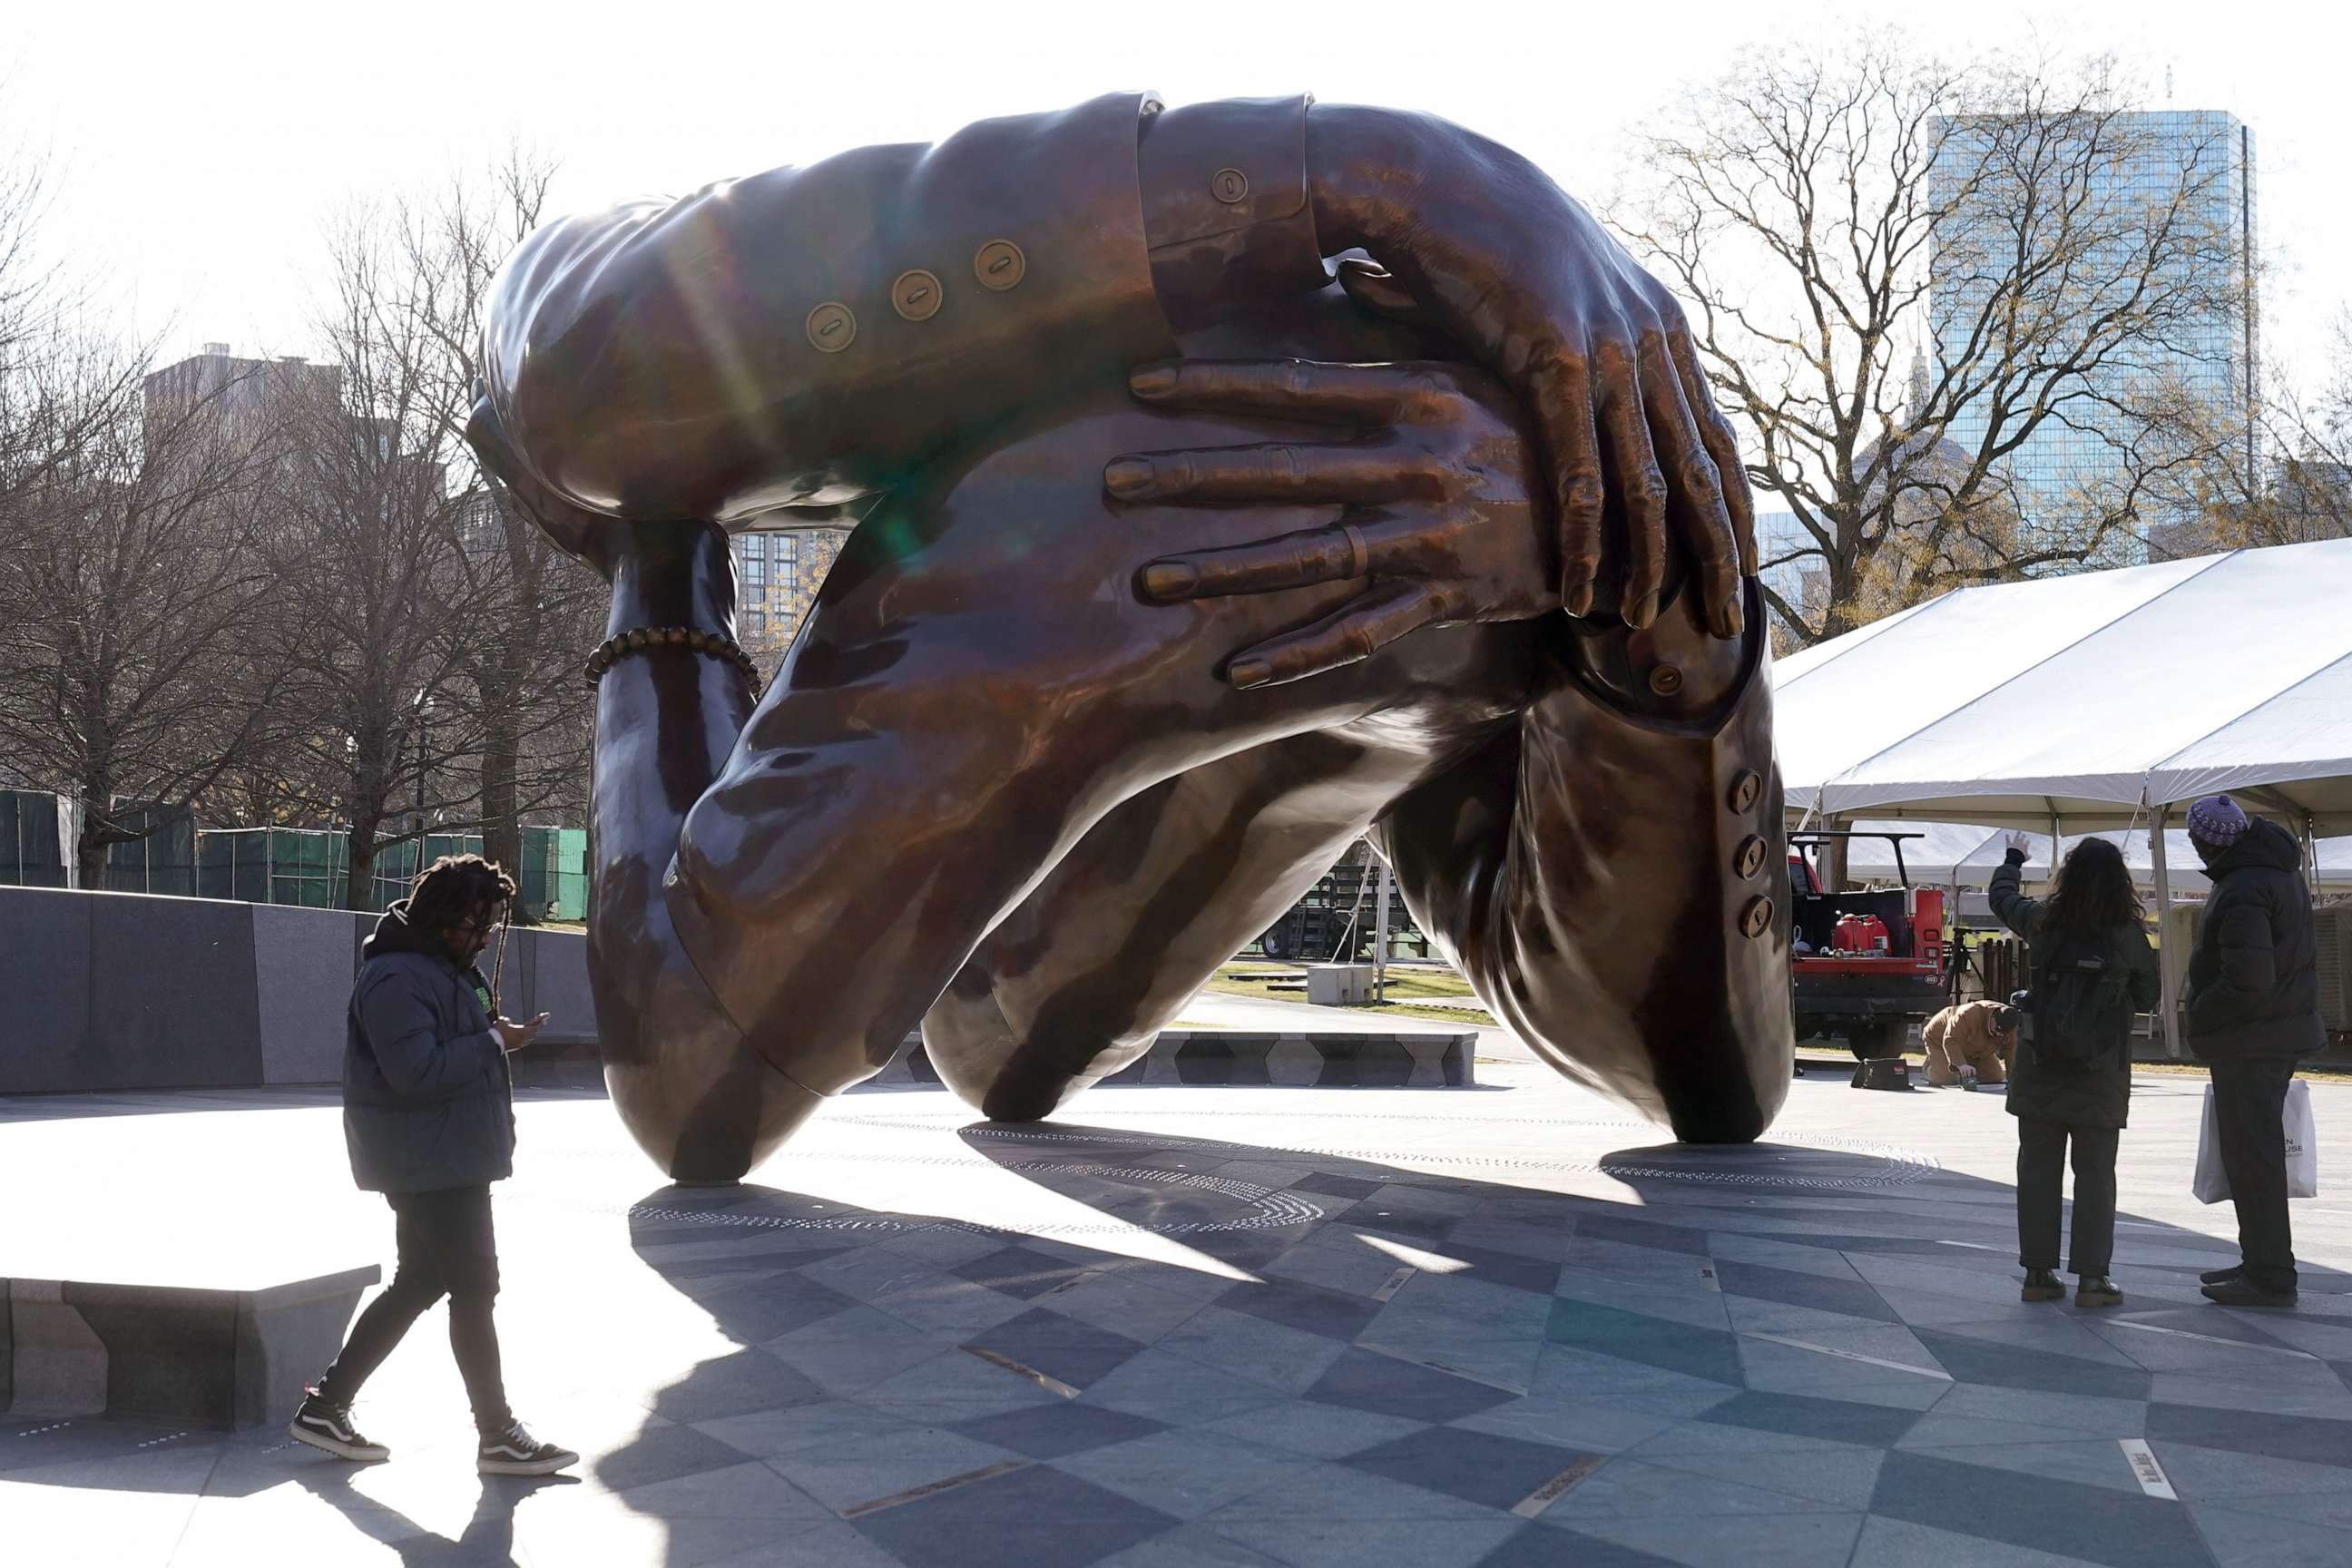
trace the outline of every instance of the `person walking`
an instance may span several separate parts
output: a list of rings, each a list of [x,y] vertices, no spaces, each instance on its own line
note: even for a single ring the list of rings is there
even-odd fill
[[[2284,1103],[2297,1059],[2323,1048],[2326,1035],[2317,1005],[2316,952],[2309,891],[2300,874],[2301,848],[2290,832],[2269,820],[2252,820],[2226,795],[2196,801],[2189,814],[2189,832],[2212,884],[2187,974],[2187,1032],[2192,1052],[2210,1071],[2219,1148],[2239,1221],[2242,1262],[2202,1276],[2204,1296],[2227,1306],[2288,1307],[2297,1300],[2298,1278],[2292,1249],[2284,1121]]]
[[[477,962],[517,892],[514,882],[494,863],[467,855],[441,858],[419,877],[409,898],[391,906],[365,943],[349,1008],[343,1079],[344,1126],[353,1177],[362,1190],[381,1192],[396,1216],[397,1265],[394,1280],[360,1316],[341,1350],[289,1425],[291,1436],[350,1461],[377,1462],[390,1451],[359,1433],[350,1409],[364,1384],[424,1311],[447,1297],[450,1340],[479,1431],[478,1472],[545,1476],[577,1463],[578,1454],[532,1436],[508,1406],[491,1310],[499,1284],[488,1184],[510,1176],[515,1136],[508,1054],[531,1043],[547,1015],[520,1025],[496,1015],[492,992]]]
[[[2129,1035],[2132,1015],[2153,1005],[2158,994],[2156,964],[2135,889],[2117,847],[2105,839],[2082,839],[2068,852],[2046,900],[2023,896],[2020,884],[2029,840],[2013,832],[1989,890],[1994,915],[2028,942],[2032,995],[2011,1063],[2007,1110],[2019,1120],[2018,1208],[2023,1300],[2057,1300],[2065,1292],[2057,1275],[2063,1176],[2071,1147],[2075,1192],[2068,1268],[2077,1276],[2076,1306],[2094,1309],[2119,1304],[2123,1295],[2110,1276],[2116,1205],[2116,1163],[2120,1131],[2126,1126],[2130,1083]]]

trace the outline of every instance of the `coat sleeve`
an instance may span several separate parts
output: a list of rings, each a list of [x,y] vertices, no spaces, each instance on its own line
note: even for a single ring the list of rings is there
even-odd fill
[[[2031,941],[2041,921],[2042,901],[2021,894],[2021,864],[2013,858],[2005,858],[2003,864],[1994,871],[1989,886],[1989,901],[1995,916],[2013,933]]]
[[[634,521],[743,521],[782,507],[843,505],[877,491],[952,436],[1016,415],[1025,397],[1172,353],[1139,195],[1139,121],[1157,101],[1134,93],[1109,95],[1066,111],[982,121],[938,143],[865,147],[821,162],[719,183],[678,200],[647,200],[544,226],[500,269],[486,313],[476,439],[500,447],[493,470],[522,475],[587,511]]]
[[[361,992],[359,1008],[362,1034],[386,1082],[396,1094],[423,1102],[438,1100],[494,1069],[501,1052],[495,1035],[487,1032],[443,1039],[436,1015],[407,977],[396,973],[376,975]]]
[[[1511,732],[1398,802],[1373,830],[1421,926],[1446,950],[1497,1017],[1575,1082],[1603,1087],[1696,1142],[1754,1138],[1788,1091],[1792,1039],[1788,876],[1759,603],[1751,589],[1748,636],[1737,642],[1707,637],[1681,596],[1646,631],[1610,643],[1623,654],[1620,666],[1580,667],[1571,641],[1586,635],[1558,616],[1545,668]],[[1670,660],[1685,679],[1675,701],[1694,710],[1643,709],[1610,680],[1644,694],[1651,655]]]
[[[2190,999],[2190,1020],[2200,1031],[2222,1028],[2251,1016],[2251,1007],[2269,995],[2277,982],[2274,939],[2269,912],[2251,899],[2234,898],[2211,913],[2208,936],[2214,956],[2210,975]]]
[[[2133,1009],[2139,1012],[2150,1011],[2158,1005],[2160,991],[2156,953],[2144,931],[2134,930],[2123,940],[2124,958],[2127,971],[2128,999]]]

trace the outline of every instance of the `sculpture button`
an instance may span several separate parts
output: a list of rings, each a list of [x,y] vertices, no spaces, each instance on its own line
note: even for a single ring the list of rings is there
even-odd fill
[[[928,270],[914,268],[902,273],[893,283],[891,296],[894,308],[902,318],[911,321],[926,321],[937,313],[943,302],[943,294],[938,279]]]
[[[1677,666],[1670,664],[1661,664],[1653,668],[1648,676],[1647,682],[1652,691],[1660,697],[1673,697],[1682,689],[1684,683],[1683,674]]]
[[[1009,240],[996,239],[982,244],[973,259],[976,279],[983,287],[995,291],[1008,290],[1018,285],[1025,275],[1025,258],[1020,247]]]
[[[1728,798],[1730,808],[1737,813],[1745,813],[1754,806],[1760,795],[1762,781],[1758,773],[1752,771],[1742,770],[1736,777],[1731,785]]]
[[[1245,174],[1238,169],[1227,167],[1218,171],[1212,178],[1212,191],[1217,200],[1226,205],[1235,205],[1245,199],[1249,193],[1249,183]]]
[[[806,332],[811,344],[823,353],[838,353],[848,347],[856,337],[856,328],[854,315],[847,306],[836,301],[828,301],[816,306],[806,318]]]
[[[1765,840],[1759,836],[1749,836],[1738,847],[1735,855],[1735,870],[1743,879],[1753,878],[1762,869],[1767,849]]]
[[[1748,901],[1739,917],[1739,928],[1743,935],[1751,939],[1761,937],[1769,929],[1773,914],[1773,905],[1770,898],[1760,895]]]

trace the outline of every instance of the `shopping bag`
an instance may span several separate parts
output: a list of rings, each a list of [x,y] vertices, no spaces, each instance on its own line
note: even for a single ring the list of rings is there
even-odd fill
[[[2290,1080],[2284,1102],[2284,1121],[2288,1190],[2290,1198],[2307,1198],[2318,1195],[2315,1131],[2307,1082],[2298,1079]],[[2230,1200],[2232,1192],[2220,1153],[2218,1122],[2213,1089],[2210,1081],[2206,1086],[2192,1194],[2200,1202],[2210,1205]]]
[[[2230,1200],[2231,1189],[2221,1158],[2214,1089],[2209,1080],[2204,1090],[2200,1131],[2192,1188],[2193,1194],[2201,1204],[2211,1205]]]
[[[2300,1078],[2290,1081],[2284,1106],[2284,1130],[2289,1197],[2308,1198],[2317,1196],[2318,1182],[2315,1129],[2307,1083]]]

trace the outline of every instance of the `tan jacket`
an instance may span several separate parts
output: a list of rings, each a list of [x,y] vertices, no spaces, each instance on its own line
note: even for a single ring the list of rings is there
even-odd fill
[[[1998,1002],[1979,1001],[1944,1009],[1929,1019],[1923,1031],[1927,1081],[1937,1087],[1959,1083],[1961,1066],[1975,1068],[1980,1083],[2000,1084],[2006,1082],[2008,1053],[2014,1045],[2015,1033],[1998,1033],[1993,1025],[2003,1008]]]

